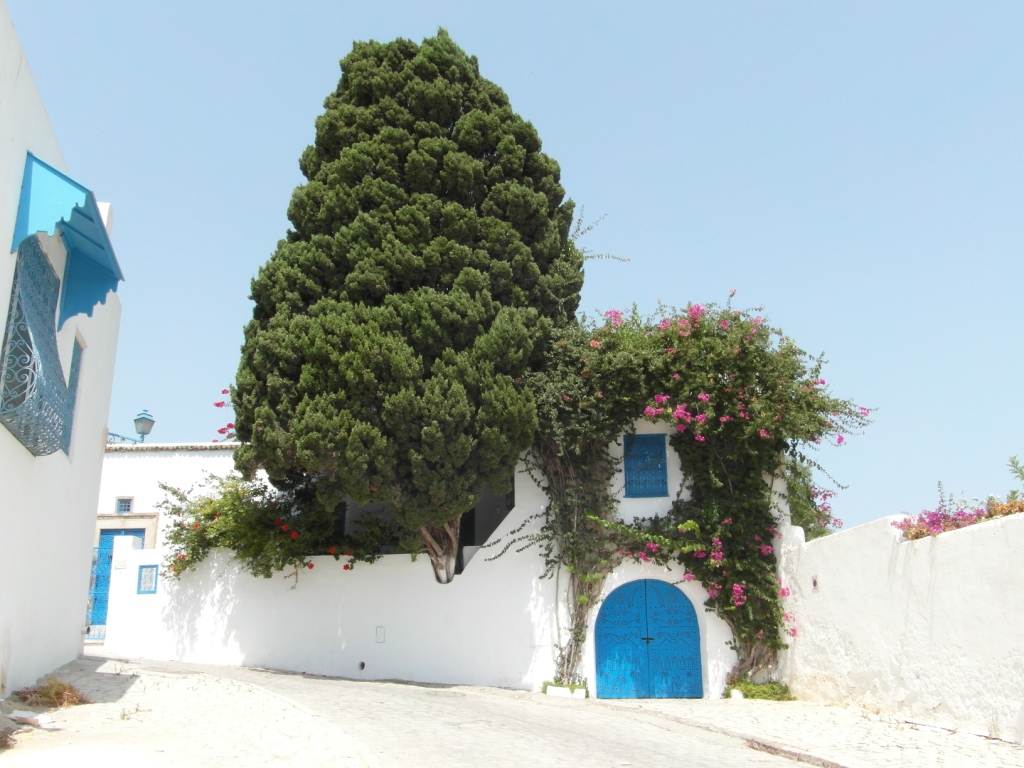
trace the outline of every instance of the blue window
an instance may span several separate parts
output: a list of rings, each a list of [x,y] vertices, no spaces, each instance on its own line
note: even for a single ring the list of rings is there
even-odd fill
[[[82,349],[76,338],[67,382],[58,355],[55,321],[60,283],[36,236],[30,237],[19,245],[7,322],[0,361],[0,421],[35,456],[49,455],[59,450],[69,452],[72,421]]]
[[[158,565],[144,565],[139,566],[137,594],[155,594],[157,590],[158,569]]]
[[[116,504],[116,512],[119,514],[128,514],[132,512],[133,504],[133,498],[118,498]]]
[[[668,489],[665,434],[655,435],[624,435],[625,497],[632,498],[668,497]]]

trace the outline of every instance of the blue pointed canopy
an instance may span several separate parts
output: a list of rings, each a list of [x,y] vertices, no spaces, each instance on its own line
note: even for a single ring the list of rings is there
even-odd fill
[[[117,291],[118,283],[124,279],[92,192],[28,152],[11,250],[15,253],[24,239],[41,231],[52,235],[59,233],[68,254],[62,289],[58,328],[69,318],[81,312],[91,316],[94,306],[105,301],[108,291]]]

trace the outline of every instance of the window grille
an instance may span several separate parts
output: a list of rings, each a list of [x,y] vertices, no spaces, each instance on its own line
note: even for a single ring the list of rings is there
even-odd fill
[[[117,498],[116,511],[119,514],[127,514],[133,511],[133,498]]]
[[[666,456],[665,435],[624,435],[625,493],[626,498],[647,498],[668,496],[667,468]]]
[[[137,594],[155,594],[157,590],[157,575],[158,565],[143,565],[139,566]]]
[[[57,349],[56,328],[56,312],[60,283],[37,238],[33,236],[23,240],[19,246],[0,364],[0,422],[36,457],[69,450],[72,418],[82,346],[76,342],[72,358],[69,380],[66,384]]]

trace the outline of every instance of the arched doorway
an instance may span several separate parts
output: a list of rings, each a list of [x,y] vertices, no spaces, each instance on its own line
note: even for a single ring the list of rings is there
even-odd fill
[[[647,579],[630,582],[615,589],[602,603],[595,626],[595,643],[598,698],[699,698],[703,696],[699,630],[696,613],[691,602],[677,587],[664,581]]]

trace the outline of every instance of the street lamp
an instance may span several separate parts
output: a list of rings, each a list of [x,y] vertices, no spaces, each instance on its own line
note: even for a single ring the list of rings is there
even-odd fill
[[[155,421],[145,408],[134,420],[135,429],[140,438],[139,442],[144,442],[145,437],[150,434]]]
[[[108,431],[107,443],[143,443],[146,436],[149,435],[155,422],[152,416],[145,409],[135,417],[134,422],[136,432],[139,436],[138,439],[121,435]]]

